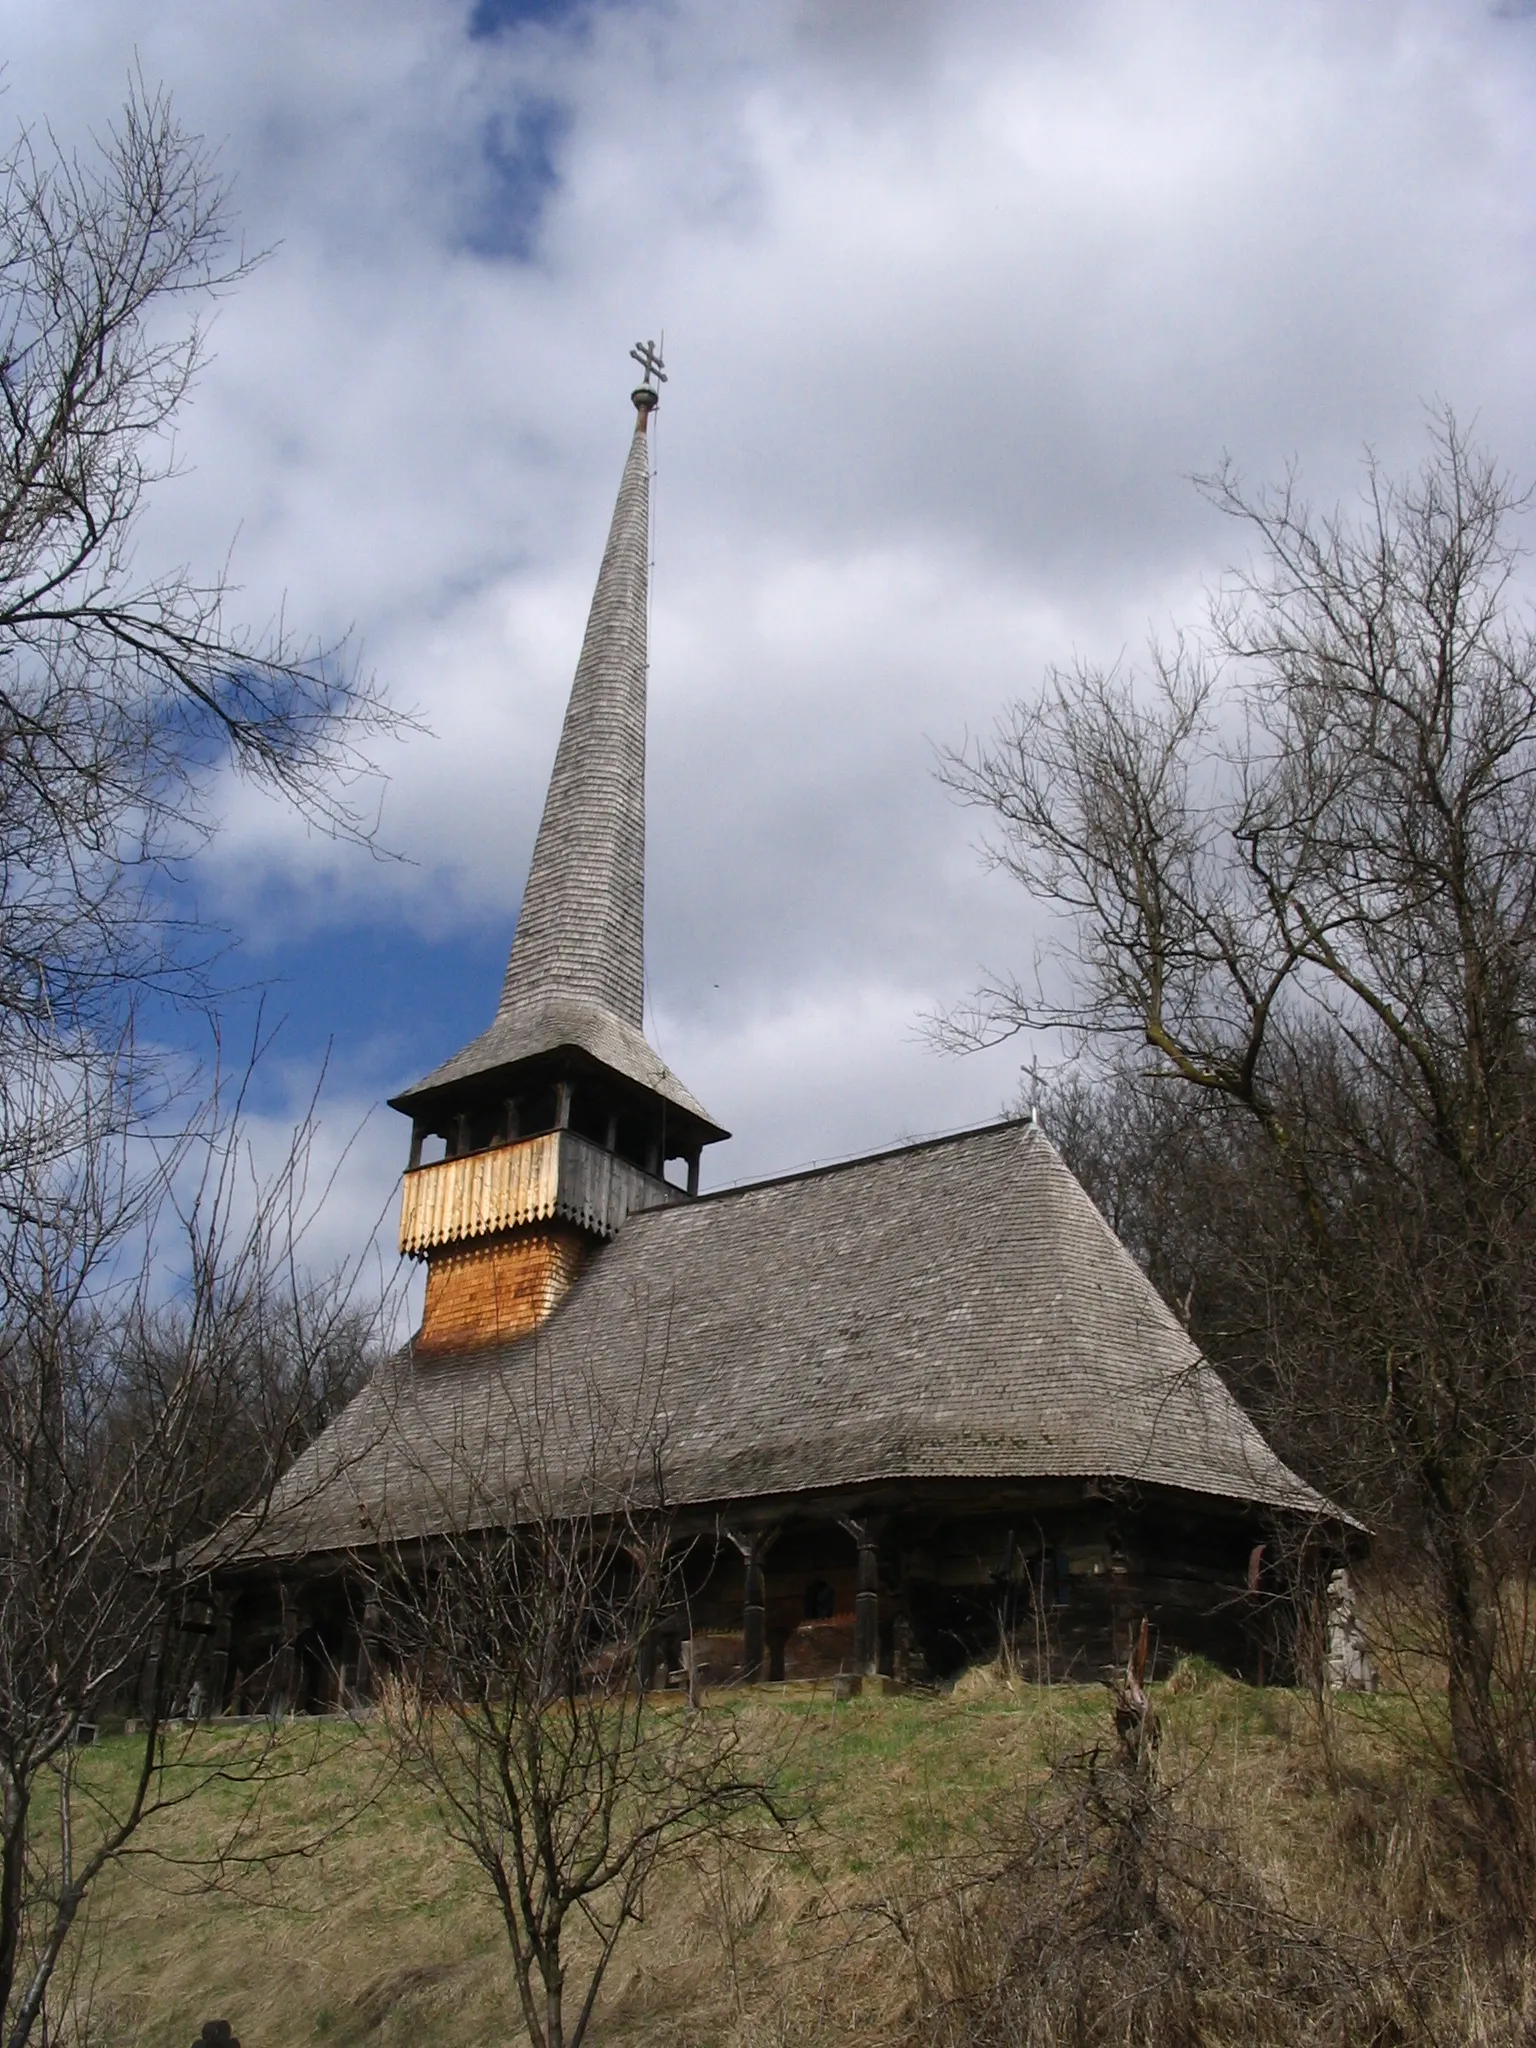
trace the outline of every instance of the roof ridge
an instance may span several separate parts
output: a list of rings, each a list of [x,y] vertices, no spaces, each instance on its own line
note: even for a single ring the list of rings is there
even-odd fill
[[[979,1125],[963,1125],[867,1152],[852,1153],[772,1174],[757,1180],[734,1182],[703,1192],[686,1206],[690,1209],[709,1203],[796,1181],[818,1179],[856,1167],[1012,1128],[1035,1129],[1048,1145],[1046,1134],[1030,1116],[1010,1115]]]

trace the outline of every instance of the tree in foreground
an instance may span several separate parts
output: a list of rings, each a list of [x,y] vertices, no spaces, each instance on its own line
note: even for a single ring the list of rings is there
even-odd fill
[[[233,245],[228,192],[201,143],[178,126],[166,98],[135,89],[107,139],[85,160],[23,132],[0,160],[0,1017],[0,1059],[17,1034],[121,1036],[123,995],[147,987],[198,988],[198,952],[165,903],[163,881],[213,827],[208,796],[226,762],[327,830],[366,837],[367,821],[351,802],[368,737],[399,724],[368,683],[323,646],[298,644],[282,624],[258,634],[232,620],[224,578],[183,568],[144,573],[136,555],[150,492],[174,472],[174,427],[204,356],[204,313],[253,266]]]
[[[481,1870],[501,1911],[523,2018],[535,2048],[580,2048],[619,1940],[642,1916],[647,1886],[661,1861],[704,1840],[781,1838],[794,1819],[781,1785],[786,1740],[729,1706],[647,1699],[651,1660],[664,1630],[686,1633],[688,1547],[674,1543],[654,1436],[631,1417],[612,1419],[578,1374],[557,1384],[542,1369],[505,1391],[510,1441],[434,1445],[432,1468],[416,1474],[432,1537],[392,1543],[375,1589],[383,1634],[399,1663],[381,1692],[380,1728],[393,1756],[432,1795],[447,1834]]]
[[[279,1746],[270,1726],[215,1736],[197,1725],[211,1617],[206,1545],[235,1506],[253,1532],[291,1452],[370,1365],[381,1332],[368,1324],[344,1277],[302,1278],[304,1134],[272,1180],[253,1189],[238,1117],[185,1134],[170,1156],[133,1173],[114,1132],[89,1128],[88,1105],[73,1102],[78,1128],[65,1166],[47,1149],[36,1159],[29,1197],[0,1228],[0,1282],[7,1310],[0,1336],[0,2035],[11,2048],[54,2037],[90,1973],[86,1918],[94,1885],[126,1855],[151,1853],[145,1825],[216,1784],[247,1788],[252,1811],[261,1787],[305,1765],[302,1745]],[[128,1748],[83,1746],[100,1720],[128,1712],[138,1729]],[[237,1853],[244,1806],[225,1802],[228,1824],[212,1862]],[[167,1296],[160,1261],[171,1260],[188,1278]],[[125,1269],[125,1239],[142,1249],[136,1268]]]
[[[227,192],[202,145],[179,126],[163,96],[134,89],[115,128],[84,158],[22,133],[0,159],[0,2022],[11,2048],[48,2031],[93,1885],[167,1799],[189,1796],[212,1774],[257,1775],[270,1763],[263,1745],[224,1747],[216,1764],[169,1728],[186,1706],[194,1548],[244,1492],[259,1503],[275,1467],[357,1373],[371,1339],[341,1288],[303,1278],[294,1244],[304,1145],[265,1191],[247,1185],[239,1131],[212,1096],[174,1092],[142,1019],[146,998],[211,999],[209,934],[181,920],[173,891],[178,863],[214,830],[217,780],[231,766],[323,829],[366,839],[369,825],[351,799],[366,739],[398,722],[335,651],[237,625],[220,575],[140,571],[136,554],[149,493],[174,470],[173,430],[203,355],[203,314],[251,265],[232,245]],[[131,1782],[97,1765],[78,1734],[132,1685],[140,1687],[143,1738]]]
[[[1182,1267],[1198,1335],[1241,1379],[1283,1448],[1378,1531],[1383,1558],[1410,1591],[1386,1651],[1432,1655],[1445,1675],[1447,1713],[1425,1725],[1444,1745],[1487,1901],[1503,1928],[1528,1929],[1536,1909],[1536,1637],[1529,1600],[1536,1529],[1536,1269],[1532,1203],[1536,1195],[1536,649],[1512,527],[1525,501],[1444,413],[1419,474],[1393,481],[1371,463],[1357,511],[1323,516],[1294,482],[1252,495],[1228,468],[1204,487],[1254,542],[1253,562],[1215,599],[1207,623],[1135,674],[1076,667],[1006,714],[991,740],[947,761],[950,786],[993,816],[990,856],[1066,919],[1070,937],[1048,987],[999,976],[942,1029],[964,1046],[1030,1027],[1063,1028],[1121,1077],[1107,1117],[1077,1130],[1167,1261],[1166,1285]],[[1148,1188],[1161,1182],[1189,1195],[1177,1220]],[[1129,1174],[1109,1170],[1122,1139],[1144,1163]]]

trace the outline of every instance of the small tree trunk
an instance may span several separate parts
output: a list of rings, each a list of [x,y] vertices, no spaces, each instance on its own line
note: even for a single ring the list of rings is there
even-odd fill
[[[19,1953],[26,1860],[26,1832],[29,1801],[25,1790],[8,1783],[3,1804],[3,1843],[0,1847],[0,2022],[9,2013]]]
[[[1532,1901],[1531,1856],[1519,1804],[1511,1785],[1510,1760],[1500,1742],[1495,1677],[1494,1636],[1499,1621],[1482,1592],[1478,1571],[1461,1532],[1453,1530],[1443,1546],[1442,1597],[1447,1630],[1448,1696],[1452,1763],[1477,1826],[1477,1856],[1480,1880],[1486,1899],[1498,1912],[1501,1936],[1512,1937],[1528,1925]]]
[[[557,1937],[547,1961],[542,1965],[545,1990],[545,2048],[565,2048],[565,2036],[563,2019],[563,1986],[564,1972],[559,1957]]]

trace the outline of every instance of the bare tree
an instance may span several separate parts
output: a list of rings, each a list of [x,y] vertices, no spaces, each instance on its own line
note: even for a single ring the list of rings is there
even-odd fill
[[[648,1701],[645,1689],[659,1634],[686,1614],[688,1554],[665,1511],[655,1436],[634,1417],[610,1418],[579,1373],[537,1374],[505,1390],[509,1445],[455,1443],[420,1474],[431,1534],[389,1546],[387,1571],[376,1581],[383,1633],[399,1662],[382,1695],[381,1725],[394,1755],[433,1795],[447,1833],[483,1871],[501,1911],[524,2020],[535,2048],[580,2048],[617,1943],[641,1915],[646,1886],[661,1859],[703,1838],[788,1828],[793,1813],[778,1785],[785,1744],[748,1727],[731,1707]]]
[[[1250,1339],[1271,1372],[1271,1409],[1321,1479],[1418,1558],[1423,1646],[1434,1649],[1448,1677],[1449,1756],[1489,1895],[1506,1925],[1527,1928],[1536,1905],[1536,1800],[1527,1761],[1536,1738],[1536,1667],[1524,1603],[1536,1533],[1532,1203],[1536,1189],[1531,1036],[1536,940],[1536,638],[1518,596],[1513,521],[1524,501],[1444,414],[1421,472],[1394,482],[1370,464],[1358,513],[1319,515],[1295,484],[1250,496],[1228,468],[1205,488],[1257,543],[1254,562],[1222,591],[1202,632],[1154,655],[1147,673],[1055,672],[1038,700],[1014,707],[989,742],[947,760],[947,780],[997,821],[990,855],[1065,916],[1071,936],[1053,989],[996,977],[944,1030],[959,1045],[1035,1025],[1065,1027],[1203,1125],[1206,1160],[1243,1185]]]
[[[1001,1790],[963,1848],[920,1849],[905,1885],[899,1873],[880,1906],[914,1966],[917,2022],[909,2038],[945,2048],[1053,2048],[1068,2041],[1103,2048],[1204,2048],[1212,2042],[1268,2043],[1442,2040],[1403,1993],[1409,1970],[1442,1961],[1426,1940],[1415,1955],[1407,1929],[1387,1915],[1363,1932],[1335,1915],[1313,1918],[1284,1896],[1255,1841],[1211,1795],[1209,1760],[1182,1753],[1170,1770],[1149,1740],[1148,1707],[1133,1660],[1114,1690],[1114,1738],[1052,1754],[1048,1773]]]
[[[203,358],[207,311],[253,267],[232,239],[228,188],[202,144],[178,124],[164,95],[133,84],[118,124],[84,155],[23,131],[0,158],[0,1805],[0,2027],[14,2048],[48,2027],[47,2003],[100,1873],[142,1843],[145,1820],[217,1775],[260,1776],[274,1766],[268,1740],[221,1745],[217,1759],[171,1729],[204,1651],[205,1540],[236,1504],[250,1533],[281,1464],[326,1420],[368,1367],[379,1332],[349,1282],[306,1275],[298,1254],[309,1126],[271,1183],[255,1184],[241,1138],[241,1104],[180,1083],[140,1030],[146,1000],[163,995],[212,1002],[211,933],[183,920],[174,889],[179,862],[214,830],[217,781],[231,767],[326,831],[368,841],[372,826],[357,797],[366,741],[401,724],[339,650],[233,621],[223,573],[139,568],[148,495],[175,472],[175,425]],[[131,1785],[95,1765],[78,1735],[132,1691],[143,1731]]]
[[[144,575],[136,561],[146,494],[175,470],[174,426],[204,355],[206,308],[250,271],[253,259],[232,245],[228,189],[201,143],[178,125],[164,95],[134,87],[115,129],[84,159],[46,138],[23,132],[0,160],[0,1025],[6,1033],[121,1035],[124,989],[198,986],[199,951],[164,900],[166,873],[211,830],[208,791],[227,760],[328,831],[366,837],[369,824],[352,802],[366,737],[400,724],[338,650],[298,644],[282,622],[258,635],[230,621],[226,581],[180,568]]]
[[[260,1535],[263,1508],[296,1436],[313,1422],[313,1360],[354,1337],[361,1308],[341,1278],[307,1282],[300,1261],[308,1129],[267,1182],[253,1182],[239,1119],[213,1108],[161,1158],[125,1145],[111,1112],[102,1123],[77,1069],[51,1065],[36,1086],[54,1099],[30,1172],[12,1171],[18,1193],[0,1228],[0,1954],[0,2031],[17,2048],[46,2028],[50,1987],[78,1941],[92,1887],[111,1864],[141,1847],[145,1822],[217,1780],[254,1785],[296,1765],[263,1729],[211,1745],[180,1723],[207,1648],[207,1541],[239,1491],[243,1530]],[[80,1745],[104,1711],[128,1705],[139,1723],[136,1758],[125,1778],[120,1755],[101,1766]],[[267,1411],[253,1420],[248,1386],[253,1328],[286,1369],[266,1372]],[[73,1121],[73,1143],[59,1143],[59,1127]]]

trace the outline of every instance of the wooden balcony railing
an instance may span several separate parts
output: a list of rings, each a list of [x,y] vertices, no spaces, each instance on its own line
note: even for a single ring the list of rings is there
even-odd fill
[[[571,1131],[557,1131],[409,1170],[404,1175],[400,1232],[401,1254],[422,1257],[439,1246],[508,1231],[518,1226],[561,1216],[602,1237],[611,1236],[631,1213],[684,1199],[682,1192]]]

